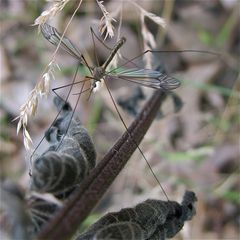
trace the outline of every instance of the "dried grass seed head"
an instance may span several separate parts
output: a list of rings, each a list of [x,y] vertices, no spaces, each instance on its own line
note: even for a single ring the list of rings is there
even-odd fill
[[[96,0],[97,3],[99,7],[103,14],[103,16],[100,21],[100,25],[99,30],[102,36],[105,33],[104,41],[109,36],[111,39],[114,35],[114,27],[112,23],[112,22],[116,22],[116,21],[106,9],[104,5],[103,6],[103,1],[100,1]]]

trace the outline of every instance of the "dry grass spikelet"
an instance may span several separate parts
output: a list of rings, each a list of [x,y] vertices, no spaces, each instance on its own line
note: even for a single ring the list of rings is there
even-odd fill
[[[50,19],[56,15],[57,13],[61,11],[70,0],[47,0],[47,1],[52,3],[50,7],[46,10],[42,12],[40,16],[35,20],[33,26],[38,25],[40,26],[45,23]]]
[[[135,2],[131,1],[127,1],[137,7],[140,11],[141,32],[143,39],[143,43],[144,51],[148,50],[150,46],[151,49],[155,49],[157,46],[155,39],[153,35],[148,29],[145,23],[145,18],[149,18],[150,19],[154,22],[161,27],[165,28],[166,26],[166,21],[162,18],[158,16],[153,13],[147,11],[140,6]],[[146,66],[147,68],[151,68],[151,58],[150,54],[146,54],[144,57],[145,63],[146,61]]]
[[[17,135],[22,127],[23,131],[23,135],[24,145],[27,150],[32,150],[32,140],[30,135],[27,129],[28,118],[35,115],[37,111],[38,101],[39,103],[39,98],[41,98],[48,95],[50,91],[50,83],[51,79],[54,79],[54,72],[56,67],[60,68],[59,67],[54,61],[51,61],[48,66],[47,70],[46,71],[43,75],[41,80],[39,81],[35,87],[30,93],[26,102],[20,108],[20,115],[16,118],[13,120],[19,119],[17,127]]]
[[[100,25],[99,30],[102,36],[105,33],[104,41],[108,36],[111,38],[114,36],[114,25],[113,27],[112,22],[116,22],[116,21],[106,9],[104,5],[103,6],[103,1],[100,1],[96,0],[97,3],[103,14],[103,16],[100,21]]]
[[[76,13],[81,6],[82,0],[80,0],[78,5],[67,24],[63,33],[60,41],[53,55],[51,62],[46,67],[41,79],[30,93],[27,100],[25,104],[20,107],[20,115],[13,120],[19,119],[17,129],[17,133],[19,133],[20,129],[23,128],[23,133],[24,145],[27,150],[32,150],[32,140],[28,131],[27,130],[27,125],[28,117],[36,114],[38,103],[38,99],[48,95],[50,91],[50,83],[51,79],[54,79],[54,73],[55,67],[59,67],[55,62],[55,57],[60,45],[61,41],[65,34],[67,29]],[[47,0],[53,3],[52,7],[48,10],[44,11],[35,21],[34,25],[38,25],[40,31],[41,25],[45,23],[48,19],[56,15],[60,11],[64,8],[64,6],[71,0]]]

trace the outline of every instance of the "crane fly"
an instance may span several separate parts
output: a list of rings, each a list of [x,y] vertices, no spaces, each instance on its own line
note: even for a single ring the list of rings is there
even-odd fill
[[[85,65],[89,69],[92,74],[91,78],[92,80],[92,88],[95,88],[97,82],[101,82],[101,80],[106,78],[121,79],[133,82],[148,87],[155,89],[172,90],[177,88],[181,85],[179,80],[164,73],[155,70],[136,68],[138,67],[127,69],[123,68],[123,69],[116,68],[109,71],[107,71],[107,68],[118,51],[123,45],[126,41],[126,37],[121,37],[114,47],[106,61],[100,66],[96,67],[90,67],[81,53],[75,45],[66,37],[62,37],[57,30],[57,29],[47,24],[43,24],[41,27],[42,34],[48,41],[54,45],[58,46],[60,43],[60,47],[67,52],[72,56],[77,59],[80,63]],[[139,57],[144,54],[152,50],[148,50],[136,57]],[[132,60],[129,60],[124,64],[119,67],[122,67]]]
[[[112,79],[120,79],[128,81],[139,84],[143,86],[155,89],[161,89],[167,91],[172,90],[180,86],[180,81],[175,78],[156,70],[146,69],[141,68],[137,67],[131,68],[124,68],[125,65],[133,60],[138,58],[151,50],[146,51],[140,55],[130,60],[127,60],[124,64],[119,67],[109,70],[107,69],[114,57],[126,41],[125,37],[120,38],[112,50],[106,61],[100,66],[94,66],[96,67],[89,66],[87,62],[84,57],[75,45],[66,37],[61,35],[57,30],[57,29],[47,24],[43,24],[41,27],[41,31],[44,37],[51,43],[56,46],[58,46],[69,54],[73,57],[78,60],[79,63],[85,65],[89,70],[92,76],[86,76],[91,82],[90,95],[92,91],[96,86],[98,82],[104,81],[110,96],[118,115],[122,122],[127,132],[128,132],[127,126],[122,118],[115,101],[105,80]],[[139,151],[143,157],[167,199],[168,199],[167,195],[164,190],[161,184],[153,171],[144,154],[134,139],[132,139],[135,143]],[[83,83],[78,98],[77,102],[73,111],[73,115],[77,106],[81,93],[85,92],[84,87],[85,81],[79,81]],[[72,83],[55,89],[55,90],[75,84],[80,82],[75,82],[75,78],[77,73],[77,70],[75,73],[74,79]],[[72,90],[70,88],[67,98]]]
[[[115,79],[128,81],[147,87],[154,89],[166,91],[170,91],[178,88],[181,84],[179,80],[173,77],[168,75],[160,70],[155,70],[138,67],[134,62],[146,53],[159,53],[164,51],[147,50],[135,57],[129,60],[125,58],[126,62],[118,67],[108,70],[109,66],[111,62],[118,52],[120,48],[126,43],[126,37],[121,37],[119,41],[115,45],[111,51],[106,61],[101,66],[89,66],[89,65],[83,55],[76,46],[66,37],[61,35],[57,30],[57,29],[47,24],[43,24],[41,27],[41,31],[43,35],[49,42],[58,47],[59,47],[79,61],[78,67],[81,64],[87,67],[91,75],[86,77],[87,80],[75,82],[75,79],[78,69],[76,71],[73,80],[73,82],[67,85],[53,89],[54,93],[59,97],[55,90],[69,86],[71,86],[65,101],[67,100],[74,84],[83,83],[76,103],[72,114],[74,114],[81,95],[81,93],[88,91],[89,89],[84,90],[84,85],[85,81],[91,81],[91,84],[89,98],[93,89],[96,88],[98,82],[104,82],[118,115],[127,132],[131,135],[118,109],[117,104],[114,99],[108,86],[108,80]],[[136,142],[133,137],[131,137],[137,148],[147,164],[153,176],[162,190],[167,199],[168,199],[167,195],[157,177],[153,171],[148,161],[143,152]],[[197,52],[194,50],[184,50],[182,51],[174,51],[177,52]],[[130,68],[125,68],[129,64],[134,64],[134,67]],[[57,120],[58,115],[60,114],[60,110],[53,123]],[[100,39],[92,32],[100,42]],[[201,52],[210,53],[206,51],[199,51]],[[35,151],[41,143],[40,141]],[[95,55],[97,62],[99,61]],[[164,52],[170,52],[169,50]],[[107,46],[103,43],[105,47]],[[59,147],[61,142],[60,140]],[[64,136],[62,138],[63,141]]]

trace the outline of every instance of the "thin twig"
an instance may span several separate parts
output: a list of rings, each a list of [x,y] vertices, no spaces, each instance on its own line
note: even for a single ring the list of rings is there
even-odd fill
[[[97,204],[129,159],[137,147],[140,143],[154,119],[162,103],[166,96],[165,92],[158,90],[153,94],[137,117],[132,123],[128,129],[121,137],[100,162],[97,166],[83,182],[77,190],[66,201],[62,209],[57,212],[56,214],[48,224],[44,226],[42,230],[37,237],[37,239],[58,239],[58,240],[70,238],[75,232],[79,226]]]

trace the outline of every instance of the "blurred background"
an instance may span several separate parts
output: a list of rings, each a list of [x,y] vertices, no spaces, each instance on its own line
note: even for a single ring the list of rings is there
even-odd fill
[[[180,201],[186,189],[194,191],[198,197],[197,214],[175,239],[239,239],[240,210],[239,203],[239,164],[240,154],[239,145],[240,121],[239,104],[240,95],[239,74],[240,34],[239,21],[240,6],[238,0],[208,0],[200,1],[174,0],[136,1],[143,9],[164,18],[168,24],[165,30],[146,16],[142,25],[139,7],[126,1],[104,1],[104,5],[117,21],[113,22],[116,32],[114,38],[103,42],[111,48],[117,40],[119,34],[128,40],[121,50],[121,54],[129,59],[139,55],[151,41],[142,35],[143,31],[154,38],[156,49],[173,51],[169,53],[153,55],[154,65],[163,68],[171,75],[181,80],[182,86],[174,91],[181,99],[184,104],[179,112],[175,112],[171,97],[165,102],[161,112],[163,116],[156,119],[140,145],[153,169],[171,200]],[[42,76],[45,67],[50,61],[55,48],[44,39],[33,24],[35,19],[45,10],[50,8],[54,1],[20,0],[2,0],[0,4],[1,10],[0,34],[1,42],[0,50],[1,60],[0,79],[1,85],[0,119],[1,123],[0,144],[0,180],[9,179],[18,182],[24,188],[28,188],[29,153],[24,149],[21,134],[16,135],[17,121],[11,121],[18,116],[20,106],[26,102],[28,95]],[[139,152],[135,152],[130,161],[115,181],[86,224],[94,223],[103,213],[131,206],[149,198],[166,200]],[[99,91],[93,94],[90,100],[86,101],[87,95],[83,95],[82,100],[77,109],[76,114],[91,134],[96,147],[99,161],[125,130],[108,95],[106,88],[102,87]],[[110,53],[98,40],[94,49],[90,31],[91,26],[99,37],[98,27],[102,14],[95,1],[84,1],[71,23],[66,34],[79,48],[85,55],[90,65],[94,64],[94,51],[102,63]],[[57,114],[52,102],[54,94],[50,93],[49,97],[41,100],[35,117],[29,120],[28,128],[35,146],[36,146]],[[57,70],[51,88],[57,87],[71,83],[78,62],[65,52],[59,51],[56,58],[61,70]],[[49,22],[62,32],[78,3],[72,0],[56,15]],[[114,80],[110,85],[115,99],[130,99],[136,91],[136,85]],[[186,49],[212,51],[220,54],[221,58],[201,53],[189,53],[179,54],[174,51]],[[134,120],[134,116],[121,109],[121,114],[128,125]],[[86,69],[79,67],[78,81],[84,74]],[[48,146],[44,143],[38,149],[38,155]],[[147,99],[152,90],[143,89],[144,95]],[[136,107],[137,113],[146,100],[142,100]],[[67,87],[58,93],[62,96],[66,96]],[[70,103],[74,104],[76,96],[70,95]],[[79,91],[79,86],[74,86],[75,93]]]

